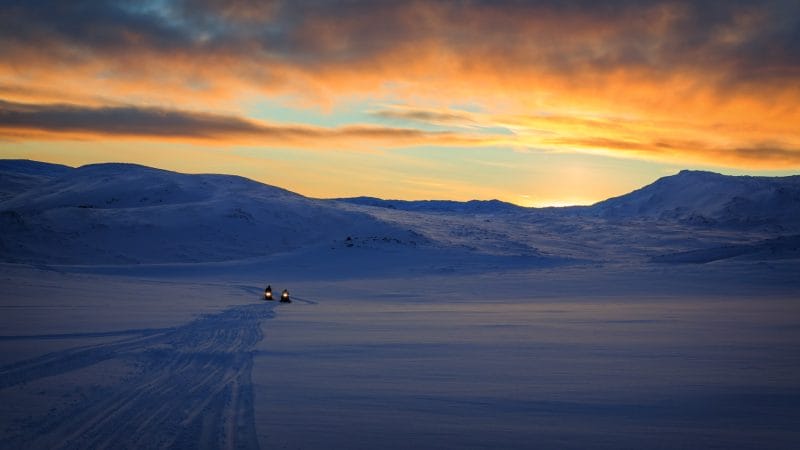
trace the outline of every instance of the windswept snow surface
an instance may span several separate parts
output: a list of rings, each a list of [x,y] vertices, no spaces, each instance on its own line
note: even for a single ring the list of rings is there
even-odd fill
[[[269,447],[350,448],[669,449],[679,448],[796,449],[800,436],[796,424],[800,416],[800,325],[796,298],[763,295],[668,294],[670,288],[615,290],[610,282],[639,284],[631,277],[582,271],[555,275],[555,279],[532,273],[502,274],[473,278],[436,278],[335,284],[317,304],[299,304],[282,312],[268,327],[255,360],[256,417],[281,417],[259,423],[259,439]],[[558,292],[572,277],[591,278],[590,289],[570,287]],[[693,283],[677,282],[673,289],[691,292]],[[653,282],[657,274],[636,273]],[[498,277],[511,286],[498,286]]]
[[[680,265],[613,268],[589,266],[512,270],[474,274],[446,273],[385,278],[381,276],[314,279],[298,269],[273,270],[270,266],[168,278],[64,273],[10,265],[0,267],[3,280],[0,382],[0,448],[162,447],[269,448],[608,448],[694,448],[791,449],[800,442],[800,321],[798,261],[778,263],[728,261],[699,266]],[[287,305],[261,301],[264,282],[293,290],[294,302]]]
[[[800,448],[800,225],[797,178],[729,177],[702,172],[683,172],[627,195],[588,207],[532,209],[496,202],[402,202],[367,199],[314,200],[238,177],[182,174],[128,164],[103,164],[72,168],[28,161],[0,162],[0,448],[466,448],[617,449],[666,448],[789,449]],[[261,300],[265,284],[290,289],[295,302],[282,305]]]

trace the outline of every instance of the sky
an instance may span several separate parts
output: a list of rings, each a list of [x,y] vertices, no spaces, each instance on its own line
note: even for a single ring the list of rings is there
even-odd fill
[[[0,0],[0,158],[26,158],[75,166],[101,162],[131,162],[184,172],[238,174],[313,197],[371,196],[396,199],[499,199],[530,207],[588,204],[628,192],[681,169],[710,170],[723,173],[779,176],[800,173],[800,1],[782,1],[501,1],[318,1],[156,0],[120,1]]]

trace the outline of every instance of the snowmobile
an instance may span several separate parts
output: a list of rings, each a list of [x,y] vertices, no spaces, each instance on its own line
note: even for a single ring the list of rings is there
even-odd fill
[[[284,289],[281,295],[281,297],[280,302],[285,303],[291,303],[291,301],[288,290]]]
[[[272,291],[271,286],[267,286],[264,293],[264,299],[268,301],[274,300],[272,293]]]

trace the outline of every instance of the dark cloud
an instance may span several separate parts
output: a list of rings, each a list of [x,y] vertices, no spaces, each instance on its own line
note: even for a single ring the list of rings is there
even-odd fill
[[[753,160],[765,163],[775,163],[796,165],[800,163],[800,149],[791,149],[772,144],[764,144],[745,148],[736,148],[729,151],[743,160]]]
[[[70,2],[50,1],[22,1],[4,1],[3,12],[0,16],[0,35],[5,44],[0,45],[0,49],[7,50],[18,45],[30,44],[38,47],[40,51],[71,51],[61,56],[73,58],[77,56],[90,57],[126,50],[134,50],[138,47],[166,51],[171,51],[192,47],[191,33],[178,22],[170,20],[153,7],[147,8],[147,2],[86,0]]]
[[[459,2],[307,1],[187,0],[157,1],[53,0],[31,1],[5,1],[0,19],[0,56],[18,55],[33,48],[62,60],[118,56],[121,52],[159,54],[166,58],[177,54],[207,60],[216,56],[231,56],[264,64],[278,62],[304,67],[366,63],[401,46],[438,45],[460,56],[463,64],[486,60],[502,71],[536,64],[562,73],[583,70],[611,71],[620,67],[632,67],[657,73],[699,69],[716,74],[715,79],[729,83],[780,80],[788,81],[800,72],[800,2],[793,0],[743,1],[463,1]]]
[[[54,132],[84,132],[108,135],[132,135],[143,136],[211,138],[237,134],[237,135],[271,131],[241,118],[221,115],[129,106],[95,108],[64,104],[48,105],[33,105],[0,101],[0,127],[15,129],[30,129]],[[290,134],[294,131],[290,129],[282,131]]]
[[[412,129],[355,125],[336,128],[268,124],[234,116],[157,108],[125,106],[89,107],[65,104],[37,105],[0,101],[0,135],[19,136],[28,133],[52,135],[69,134],[83,136],[158,138],[242,142],[258,142],[276,145],[307,145],[311,143],[324,144],[327,139],[332,143],[371,141],[383,146],[412,145],[420,144],[461,145],[481,142],[478,138],[446,132],[430,132]]]

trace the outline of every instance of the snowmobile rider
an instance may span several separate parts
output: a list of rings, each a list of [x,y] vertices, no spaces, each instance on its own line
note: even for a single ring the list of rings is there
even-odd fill
[[[265,290],[264,292],[264,296],[266,300],[271,300],[273,299],[272,294],[272,290],[271,285],[268,285]]]
[[[281,302],[291,302],[289,295],[289,293],[287,289],[284,289],[281,296]]]

